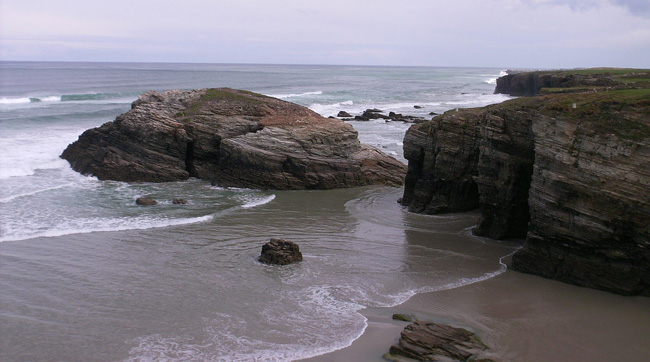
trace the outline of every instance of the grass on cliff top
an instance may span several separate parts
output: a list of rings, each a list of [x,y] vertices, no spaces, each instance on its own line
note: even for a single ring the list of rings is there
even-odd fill
[[[544,74],[548,74],[569,75],[573,74],[586,75],[603,75],[607,74],[611,75],[615,78],[630,76],[635,76],[646,79],[650,78],[650,69],[632,68],[587,68],[585,69],[577,69],[555,70],[545,70],[537,71],[534,73]]]
[[[613,134],[622,139],[633,141],[639,141],[650,138],[650,89],[627,89],[623,90],[603,91],[595,93],[569,93],[549,94],[544,96],[528,98],[519,98],[502,104],[507,108],[531,108],[538,112],[551,117],[560,117],[573,119],[580,122],[582,131],[592,134]],[[506,104],[512,102],[512,106]],[[576,108],[572,108],[575,102]]]
[[[266,97],[262,95],[251,91],[243,90],[236,90],[228,88],[212,88],[207,90],[205,94],[201,96],[201,100],[207,101],[211,100],[220,99],[224,99],[237,100],[243,102],[249,102],[258,103],[262,101],[258,98]]]
[[[201,109],[204,105],[222,101],[226,104],[222,107],[226,114],[228,110],[237,109],[252,108],[263,103],[267,97],[263,95],[249,91],[243,90],[236,90],[228,88],[210,88],[200,97],[198,101],[192,104],[184,111],[177,114],[176,117],[185,117],[199,114]]]
[[[553,71],[538,71],[533,73],[544,74],[555,74],[561,76],[575,75],[596,76],[605,76],[620,83],[624,87],[637,87],[646,88],[650,87],[650,69],[626,68],[590,68],[586,69],[561,70]],[[581,91],[584,87],[576,87],[572,88],[544,88],[542,92],[544,93],[565,92],[573,93]],[[594,89],[586,87],[585,92]]]

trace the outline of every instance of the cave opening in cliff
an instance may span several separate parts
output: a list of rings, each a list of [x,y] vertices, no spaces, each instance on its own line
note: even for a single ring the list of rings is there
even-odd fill
[[[186,171],[188,172],[190,177],[197,177],[197,173],[194,164],[194,142],[188,142],[187,144],[185,160]]]

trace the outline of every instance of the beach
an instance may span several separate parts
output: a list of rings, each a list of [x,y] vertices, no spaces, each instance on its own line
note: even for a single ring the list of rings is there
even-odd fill
[[[380,361],[407,323],[391,320],[392,313],[413,314],[419,318],[467,328],[478,334],[500,361],[593,360],[645,361],[650,354],[646,341],[650,331],[650,298],[617,296],[506,270],[506,262],[523,241],[498,241],[474,236],[471,231],[480,215],[477,211],[432,216],[410,213],[396,201],[405,193],[402,187],[370,186],[344,189],[279,191],[224,187],[199,179],[162,183],[105,181],[75,172],[59,155],[86,130],[109,122],[129,109],[140,93],[152,90],[228,87],[246,89],[300,104],[329,118],[342,110],[355,115],[372,108],[426,118],[459,107],[478,107],[507,100],[509,96],[492,94],[501,68],[465,68],[189,64],[2,62],[3,80],[0,89],[0,163],[0,361],[50,360],[117,361]],[[405,163],[401,148],[408,123],[375,119],[368,121],[347,121],[359,134],[360,140]],[[257,261],[262,245],[272,238],[282,238],[298,243],[305,260],[288,266],[268,266]],[[151,197],[159,203],[153,207],[135,204],[139,197]],[[177,205],[174,198],[188,201]]]
[[[650,332],[650,299],[643,297],[626,297],[574,286],[534,276],[511,271],[506,272],[483,282],[438,292],[418,294],[403,304],[396,307],[369,309],[362,312],[368,319],[368,327],[363,335],[349,347],[319,357],[303,360],[316,362],[339,361],[383,361],[382,355],[388,352],[389,346],[398,342],[399,334],[407,323],[391,319],[393,313],[411,314],[421,319],[465,328],[476,333],[490,348],[490,355],[497,361],[599,361],[647,361],[650,351],[647,338]]]

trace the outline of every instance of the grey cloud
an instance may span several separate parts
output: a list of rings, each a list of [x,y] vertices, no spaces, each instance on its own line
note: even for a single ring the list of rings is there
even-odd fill
[[[634,15],[650,16],[650,1],[646,0],[613,0],[614,3],[626,8]]]

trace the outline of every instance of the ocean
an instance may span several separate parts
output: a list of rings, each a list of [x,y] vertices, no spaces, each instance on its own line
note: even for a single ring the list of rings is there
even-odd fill
[[[473,237],[470,230],[479,215],[472,213],[431,216],[410,214],[397,204],[402,188],[370,187],[322,191],[266,191],[219,187],[202,180],[155,184],[103,181],[76,173],[58,155],[85,130],[110,121],[130,108],[130,103],[147,90],[229,87],[250,90],[307,106],[327,118],[343,110],[355,115],[368,108],[426,117],[455,108],[476,107],[504,101],[510,97],[493,94],[495,82],[504,69],[486,68],[371,67],[352,66],[24,62],[0,62],[0,361],[288,361],[311,357],[347,347],[363,333],[368,324],[363,309],[395,306],[420,293],[448,290],[485,281],[506,271],[502,259],[516,250],[517,244]],[[377,121],[351,121],[362,142],[374,145],[403,162],[402,140],[409,123]],[[305,261],[285,267],[262,265],[257,260],[262,245],[273,236],[298,242]],[[157,207],[136,206],[135,198],[148,195],[160,201]],[[188,205],[173,205],[175,196],[189,200]]]

